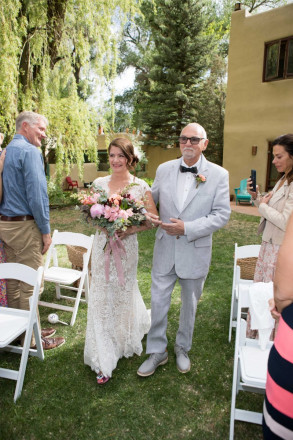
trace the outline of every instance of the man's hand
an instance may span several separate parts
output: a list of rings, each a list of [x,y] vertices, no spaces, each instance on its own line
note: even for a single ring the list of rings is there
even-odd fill
[[[182,220],[174,218],[170,218],[170,221],[173,223],[162,223],[161,226],[169,235],[184,235],[184,223]]]
[[[49,248],[51,244],[52,240],[52,239],[50,234],[42,234],[43,244],[42,254],[45,254]]]
[[[145,213],[146,219],[150,221],[152,225],[156,226],[160,226],[162,223],[162,222],[159,217],[159,216],[150,212],[146,212],[148,213]]]

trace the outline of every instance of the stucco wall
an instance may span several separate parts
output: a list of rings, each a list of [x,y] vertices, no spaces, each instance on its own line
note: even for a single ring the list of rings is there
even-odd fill
[[[181,157],[181,153],[179,148],[164,149],[160,147],[154,147],[150,146],[146,148],[146,156],[148,160],[146,171],[146,176],[150,178],[155,178],[156,171],[158,167],[161,163]]]
[[[77,180],[80,188],[84,186],[84,182],[88,183],[93,181],[94,180],[98,177],[103,176],[108,174],[107,172],[99,171],[97,171],[97,169],[96,164],[92,163],[85,163],[84,166],[84,176],[82,180],[79,178],[78,173],[77,165],[74,165],[71,169],[69,175],[70,176],[72,180]],[[55,171],[56,165],[54,164],[50,164],[50,177],[54,178],[55,174]],[[64,173],[64,181],[63,183],[64,189],[67,189],[67,183],[66,185],[65,179],[66,175]]]
[[[234,193],[233,188],[238,187],[241,179],[249,177],[251,168],[256,169],[257,173],[257,180],[264,191],[266,178],[268,142],[285,133],[293,132],[293,79],[287,79],[263,83],[262,81],[264,54],[264,43],[293,35],[293,3],[285,6],[262,13],[251,15],[245,10],[232,12],[228,65],[228,81],[224,135],[224,143],[223,166],[230,172],[230,194]],[[252,156],[251,152],[253,144],[258,147],[256,156]]]

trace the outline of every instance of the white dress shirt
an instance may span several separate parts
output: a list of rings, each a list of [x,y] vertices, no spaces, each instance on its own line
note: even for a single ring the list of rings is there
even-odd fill
[[[179,205],[180,210],[182,210],[184,205],[184,203],[190,190],[192,185],[196,185],[195,176],[195,174],[188,172],[182,173],[179,168],[179,170],[177,180],[177,197]],[[199,173],[199,169],[201,164],[201,155],[200,158],[192,167],[196,166]],[[192,168],[188,166],[187,166],[182,157],[182,160],[181,165],[182,165],[188,168]],[[184,224],[184,235],[186,235],[186,229]]]
[[[179,203],[179,207],[181,211],[182,210],[186,199],[190,189],[192,185],[196,185],[195,176],[195,174],[188,172],[182,173],[179,169],[177,180],[177,199]],[[198,171],[201,163],[201,155],[200,158],[192,167],[196,166]],[[182,160],[181,165],[185,166],[187,168],[192,168],[188,166],[187,166],[183,159]]]

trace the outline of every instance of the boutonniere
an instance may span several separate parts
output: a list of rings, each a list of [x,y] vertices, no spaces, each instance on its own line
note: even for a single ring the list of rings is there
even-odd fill
[[[201,174],[198,174],[194,176],[196,181],[196,187],[197,189],[200,183],[204,183],[206,181],[206,177]]]

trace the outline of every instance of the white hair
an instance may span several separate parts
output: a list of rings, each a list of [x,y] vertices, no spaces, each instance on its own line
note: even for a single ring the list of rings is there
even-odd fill
[[[44,122],[47,126],[49,123],[46,117],[37,113],[30,111],[24,111],[20,113],[16,119],[16,132],[18,132],[21,128],[23,122],[27,122],[30,126],[37,124],[40,119]]]
[[[188,124],[182,129],[181,134],[183,130],[187,127],[192,127],[198,129],[200,129],[202,132],[204,138],[207,139],[207,134],[205,130],[200,124],[196,123],[190,123]]]

